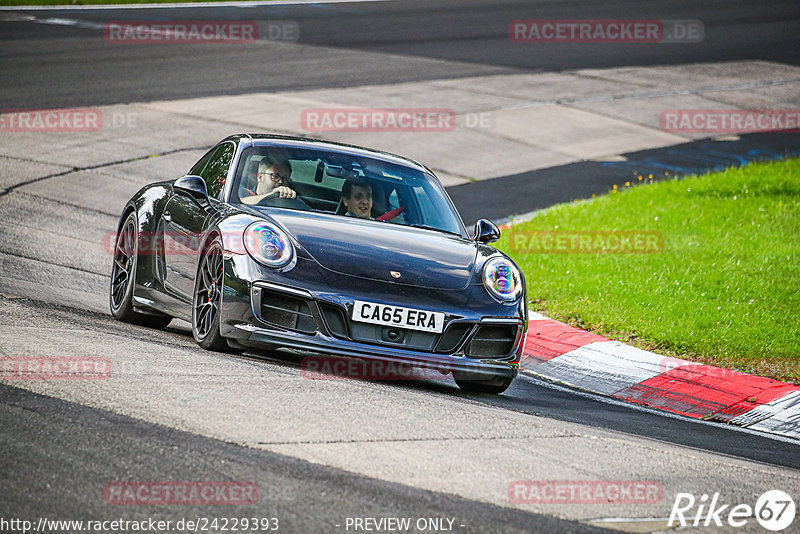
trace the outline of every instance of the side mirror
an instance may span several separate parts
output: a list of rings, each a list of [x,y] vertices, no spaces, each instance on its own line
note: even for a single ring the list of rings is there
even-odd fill
[[[177,192],[187,194],[199,200],[203,200],[208,203],[208,195],[206,183],[202,177],[194,175],[188,175],[178,179],[173,183],[173,187]]]
[[[481,219],[476,222],[474,230],[474,239],[479,242],[486,244],[497,241],[500,237],[500,229],[493,223],[486,219]]]

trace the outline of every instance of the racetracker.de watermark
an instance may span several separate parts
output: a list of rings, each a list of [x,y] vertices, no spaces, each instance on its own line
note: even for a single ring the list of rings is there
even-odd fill
[[[32,132],[66,133],[83,132],[94,132],[103,129],[132,128],[137,126],[138,112],[123,109],[113,110],[102,110],[98,108],[60,108],[58,109],[6,109],[0,110],[0,132],[9,133]]]
[[[676,109],[663,111],[660,115],[660,127],[662,131],[672,133],[714,133],[718,134],[733,133],[746,133],[780,131],[789,133],[800,131],[800,109],[745,110],[735,109]]]
[[[117,481],[107,483],[104,487],[104,501],[111,505],[248,505],[257,504],[259,497],[259,488],[254,482],[242,481],[154,481],[140,482]]]
[[[85,357],[1,357],[0,362],[0,379],[7,380],[89,380],[108,379],[111,374],[111,359],[106,357]]]
[[[361,131],[384,132],[445,132],[452,131],[456,125],[456,115],[453,110],[440,108],[314,108],[301,111],[301,130],[308,132]]]
[[[62,109],[0,109],[0,131],[5,132],[89,132],[101,130],[103,124],[103,116],[101,110],[96,108],[66,108]]]
[[[573,231],[565,230],[555,231],[515,231],[509,235],[510,247],[513,252],[523,253],[558,254],[632,254],[637,253],[641,254],[658,253],[663,250],[664,241],[661,232],[650,230]]]
[[[509,26],[509,36],[512,42],[519,43],[557,44],[620,43],[697,43],[704,39],[704,24],[698,20],[614,19],[527,19],[512,21]]]
[[[138,232],[135,244],[137,255],[180,256],[187,255],[194,256],[198,254],[202,243],[202,234],[195,232],[186,233],[178,231],[166,230],[159,232]],[[222,235],[225,246],[225,252],[233,254],[246,254],[242,231],[223,231]],[[119,234],[115,232],[106,232],[103,237],[103,248],[107,254],[114,255],[117,251],[124,250],[125,242],[118,243]],[[133,252],[133,250],[125,250],[125,252]]]
[[[450,369],[444,368],[442,373],[437,369],[415,367],[408,363],[377,360],[361,360],[353,358],[341,358],[325,356],[306,357],[301,360],[301,375],[304,379],[317,380],[361,380],[384,381],[421,380],[447,380]]]
[[[509,500],[515,504],[652,504],[661,502],[664,497],[664,488],[662,483],[657,481],[639,480],[523,480],[512,482],[509,487]]]
[[[138,20],[140,21],[112,21],[104,24],[104,40],[110,44],[250,44],[262,41],[274,41],[295,42],[299,41],[299,24],[294,21],[268,21],[190,20],[166,21]]]

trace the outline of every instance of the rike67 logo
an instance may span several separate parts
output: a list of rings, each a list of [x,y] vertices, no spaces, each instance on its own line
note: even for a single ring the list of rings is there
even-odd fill
[[[754,517],[763,528],[776,532],[784,530],[793,523],[796,512],[795,504],[790,495],[780,490],[770,490],[761,495],[756,501],[754,506],[744,503],[733,505],[720,500],[720,494],[715,492],[709,500],[709,495],[703,494],[699,499],[690,493],[678,493],[672,508],[667,526],[679,526],[684,527],[688,525],[707,527],[712,526],[743,527]]]

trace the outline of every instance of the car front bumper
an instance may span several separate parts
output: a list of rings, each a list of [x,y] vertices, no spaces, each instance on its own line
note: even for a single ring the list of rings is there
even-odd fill
[[[360,280],[354,285],[352,280],[333,281],[322,273],[312,273],[307,279],[320,282],[305,282],[262,267],[246,256],[234,255],[226,258],[224,283],[220,319],[220,334],[238,345],[255,348],[287,348],[331,355],[371,359],[451,372],[468,373],[478,379],[498,376],[513,377],[517,375],[527,327],[524,306],[495,303],[489,299],[465,299],[464,292],[439,294],[428,289],[402,288]],[[401,331],[399,343],[386,338],[387,327],[360,324],[350,319],[353,302],[358,299],[443,312],[447,316],[445,330],[440,334]],[[332,292],[331,287],[341,288]]]

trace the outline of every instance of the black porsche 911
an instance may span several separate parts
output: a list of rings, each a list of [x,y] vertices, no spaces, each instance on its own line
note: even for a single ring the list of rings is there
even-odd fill
[[[517,374],[528,325],[523,274],[509,258],[489,245],[499,237],[499,229],[486,219],[477,222],[471,237],[438,179],[424,166],[399,156],[353,146],[285,136],[240,134],[228,137],[209,151],[180,179],[146,185],[125,204],[117,229],[110,287],[110,308],[116,319],[162,329],[175,317],[191,322],[194,339],[205,349],[232,352],[253,349],[291,348],[325,354],[395,362],[450,373],[463,390],[496,394],[505,390]]]

